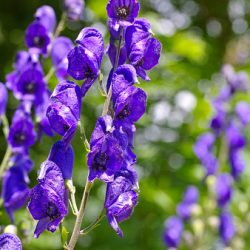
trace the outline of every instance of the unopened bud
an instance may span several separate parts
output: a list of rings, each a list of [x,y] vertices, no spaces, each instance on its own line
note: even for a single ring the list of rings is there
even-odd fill
[[[9,233],[17,235],[15,234],[17,234],[17,230],[16,226],[12,225],[9,225],[5,227],[4,232],[5,233]]]

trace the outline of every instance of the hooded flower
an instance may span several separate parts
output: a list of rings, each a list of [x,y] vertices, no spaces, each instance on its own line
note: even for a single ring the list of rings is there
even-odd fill
[[[233,237],[235,233],[235,228],[232,215],[228,212],[223,212],[220,216],[220,221],[219,230],[220,236],[223,241],[225,245],[228,245]]]
[[[126,1],[118,0],[109,0],[109,1],[107,5],[107,13],[116,31],[117,30],[118,30],[120,25],[121,26],[125,27],[132,24],[137,16],[138,16],[140,5],[137,0],[130,0]]]
[[[123,120],[125,121],[127,120],[133,123],[139,120],[145,112],[146,110],[146,101],[147,97],[145,92],[142,89],[134,87],[135,86],[130,86],[122,92],[119,95],[116,100],[114,104],[114,107],[115,119],[119,120]]]
[[[232,195],[232,179],[230,175],[225,173],[226,174],[220,174],[217,178],[215,189],[216,197],[217,195],[217,202],[219,206],[219,207],[223,208],[224,207],[230,202]]]
[[[68,60],[67,56],[69,52],[73,47],[73,43],[72,42],[69,38],[61,36],[62,37],[55,38],[55,39],[52,44],[51,54],[52,62],[53,65],[56,71],[56,74],[59,79],[63,79],[67,78],[68,74],[67,75],[68,65]]]
[[[38,54],[39,53],[46,54],[47,52],[47,48],[50,42],[50,38],[47,30],[40,22],[36,21],[34,21],[34,22],[30,24],[26,30],[25,35],[25,40],[26,44],[29,49],[37,49]]]
[[[8,92],[4,84],[0,82],[0,97],[1,95],[0,104],[0,121],[1,119],[1,115],[2,117],[5,113],[7,103],[8,99]]]
[[[227,128],[226,133],[227,138],[230,149],[233,150],[240,149],[244,147],[246,143],[245,140],[245,139],[240,128],[235,123],[231,122]]]
[[[191,215],[193,206],[197,203],[199,197],[199,193],[196,187],[194,186],[189,186],[186,191],[183,197],[183,199],[181,203],[177,206],[177,213],[180,217],[181,218],[185,220],[189,219]]]
[[[63,176],[61,171],[59,167],[55,163],[50,161],[45,161],[41,166],[40,173],[38,177],[39,184],[34,187],[31,192],[31,199],[28,205],[28,208],[31,214],[34,219],[39,221],[37,225],[34,233],[34,237],[38,238],[41,233],[46,229],[49,231],[54,232],[59,225],[62,219],[67,215],[68,211],[68,194],[66,189],[65,189]]]
[[[47,32],[51,34],[54,32],[56,25],[56,17],[55,12],[53,8],[47,5],[44,5],[37,9],[36,13],[35,14],[36,21],[38,22],[46,28]]]
[[[171,247],[178,248],[179,245],[182,237],[183,229],[183,223],[181,219],[175,216],[171,216],[165,223],[164,238],[165,243],[167,247]]]
[[[93,28],[84,28],[79,34],[76,40],[77,46],[73,49],[72,49],[68,55],[69,66],[68,67],[68,72],[70,76],[77,80],[85,80],[82,86],[82,96],[84,96],[97,78],[98,76],[104,52],[104,43],[103,38],[99,31]]]
[[[61,141],[57,141],[52,147],[49,155],[48,160],[53,162],[58,166],[59,166],[62,172],[64,180],[65,179],[70,179],[72,178],[72,174],[74,163],[74,152],[72,147],[70,144],[66,149],[63,142]]]
[[[67,14],[68,19],[71,21],[76,21],[81,20],[83,16],[84,6],[84,1],[82,0],[64,0],[64,8]]]
[[[88,155],[89,177],[89,181],[93,181],[96,177],[106,182],[110,182],[113,181],[115,173],[117,173],[122,167],[125,160],[127,145],[128,147],[128,141],[125,134],[121,134],[119,131],[114,130],[112,118],[107,115],[106,116],[100,117],[97,122],[91,138],[90,145],[90,152]]]
[[[135,67],[138,75],[144,80],[148,81],[151,79],[147,75],[146,70],[150,70],[158,64],[161,52],[161,43],[156,39],[152,37],[151,28],[149,22],[145,19],[137,19],[133,25],[127,28],[125,38],[126,48],[128,55],[129,60],[131,64]]]
[[[107,217],[109,222],[112,227],[120,237],[124,236],[118,224],[118,223],[128,219],[131,215],[135,206],[137,205],[138,199],[138,195],[136,191],[138,190],[138,185],[137,176],[134,170],[132,171],[125,170],[120,172],[116,174],[113,182],[107,184],[107,188],[105,201],[105,205]]]
[[[20,239],[14,234],[6,233],[4,233],[0,235],[0,249],[3,250],[22,250],[22,244]]]
[[[51,99],[51,103],[47,110],[47,116],[51,126],[57,133],[64,137],[63,140],[68,144],[71,140],[77,127],[77,124],[80,118],[81,104],[81,95],[79,86],[72,82],[68,81],[64,81],[59,83],[52,94],[50,98]]]
[[[15,166],[6,171],[3,177],[2,196],[4,204],[4,206],[13,224],[14,221],[13,212],[18,209],[19,209],[25,205],[28,199],[29,195],[29,190],[28,185],[27,174],[20,164],[19,166]]]
[[[213,153],[213,147],[215,142],[215,138],[214,134],[210,133],[206,133],[200,136],[199,136],[194,147],[194,151],[196,155],[201,162],[201,164],[205,167],[206,173],[206,175],[212,175],[216,172],[218,165],[217,159],[215,157]]]
[[[245,163],[240,151],[241,150],[233,150],[229,151],[229,160],[231,167],[231,172],[232,176],[236,179],[241,175],[245,168]]]
[[[250,105],[248,103],[241,101],[243,102],[238,102],[235,108],[235,112],[239,120],[242,124],[243,126],[247,126],[250,122]]]
[[[13,152],[26,152],[30,146],[31,147],[35,142],[36,138],[36,134],[35,132],[33,123],[29,114],[25,113],[22,108],[19,108],[14,114],[8,137],[8,141],[11,147]]]

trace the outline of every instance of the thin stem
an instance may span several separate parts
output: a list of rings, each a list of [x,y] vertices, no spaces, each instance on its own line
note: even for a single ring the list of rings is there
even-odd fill
[[[57,38],[63,30],[64,29],[67,16],[66,13],[63,13],[60,21],[58,25],[54,34],[54,35],[53,39]]]
[[[112,93],[112,85],[110,85],[108,93],[106,100],[104,104],[104,106],[103,110],[102,115],[105,115],[110,113],[110,109]],[[117,67],[118,67],[120,54],[121,48],[123,37],[123,28],[121,28],[120,32],[119,43],[117,49],[116,57],[115,61],[115,65],[113,71],[114,72],[116,71]]]
[[[85,213],[86,206],[91,188],[93,184],[93,183],[88,181],[88,179],[87,178],[84,191],[80,207],[79,212],[77,216],[73,231],[69,244],[67,247],[68,250],[73,250],[78,240],[80,233],[82,221]]]
[[[219,173],[219,169],[222,170],[222,169],[225,165],[227,161],[228,153],[228,144],[227,139],[225,135],[222,135],[221,137],[221,141],[219,150],[218,154],[219,166],[218,171]]]
[[[90,150],[90,145],[88,139],[87,139],[85,130],[84,125],[82,121],[82,119],[81,119],[78,124],[78,125],[80,129],[80,135],[81,139],[83,142],[85,146],[87,152],[91,151]]]
[[[7,118],[6,115],[3,115],[1,118],[3,126],[3,132],[6,139],[7,139],[9,132],[9,123]]]
[[[48,84],[48,82],[53,75],[55,71],[55,68],[53,67],[52,66],[47,74],[44,78],[45,82],[47,82]]]
[[[86,235],[90,232],[97,227],[103,218],[104,216],[105,218],[105,209],[104,207],[100,214],[93,223],[92,223],[84,229],[80,231],[81,236],[82,235]]]
[[[4,171],[7,169],[9,160],[11,156],[12,152],[11,148],[10,147],[9,145],[6,151],[0,167],[0,178],[2,178]]]
[[[66,179],[65,184],[68,189],[70,193],[70,197],[69,201],[72,209],[73,214],[77,216],[78,214],[78,210],[75,197],[75,186],[73,184],[72,180],[67,180]]]

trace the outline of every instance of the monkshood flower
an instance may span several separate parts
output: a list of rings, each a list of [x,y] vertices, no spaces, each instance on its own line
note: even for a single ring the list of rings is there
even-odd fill
[[[212,128],[216,135],[218,135],[222,132],[223,132],[226,125],[226,121],[227,115],[225,111],[221,109],[221,107],[217,109],[216,110],[216,114],[212,119],[210,125],[211,129]]]
[[[127,89],[120,93],[116,100],[114,104],[114,107],[115,119],[119,120],[123,120],[125,121],[127,120],[133,123],[139,120],[143,115],[146,111],[146,106],[147,96],[145,92],[141,89],[134,86],[131,86],[127,88]]]
[[[183,230],[183,224],[182,220],[178,217],[174,216],[171,216],[165,223],[164,236],[164,240],[167,247],[173,247],[177,248],[179,245],[181,241]]]
[[[69,66],[68,67],[68,72],[70,76],[77,80],[85,80],[82,86],[82,96],[84,96],[97,78],[98,77],[104,52],[104,43],[103,38],[99,31],[93,28],[84,28],[79,34],[76,40],[77,46],[73,49],[72,49],[68,55]]]
[[[46,55],[47,53],[47,48],[50,43],[50,37],[48,32],[46,28],[38,21],[35,21],[29,25],[25,32],[25,40],[26,44],[29,49],[35,49],[37,50],[33,50]]]
[[[239,120],[243,126],[247,126],[250,122],[250,105],[248,103],[241,101],[242,102],[238,102],[235,108],[235,112]]]
[[[139,12],[140,6],[139,2],[136,0],[130,0],[126,1],[120,0],[109,0],[108,4],[107,5],[107,13],[112,23],[115,30],[118,30],[120,26],[125,27],[130,25],[133,23]]]
[[[229,90],[229,97],[235,93],[237,91],[242,91],[244,92],[248,90],[248,75],[244,72],[243,71],[236,73],[231,65],[224,65],[222,72],[228,84]]]
[[[219,207],[223,208],[228,205],[231,200],[232,196],[232,191],[233,193],[232,187],[232,183],[233,181],[230,175],[226,173],[218,175],[216,182],[215,189],[216,196]]]
[[[220,216],[220,221],[219,230],[220,236],[223,241],[225,245],[228,245],[235,234],[235,228],[232,215],[228,212],[222,212],[222,214]]]
[[[239,126],[233,122],[231,122],[228,126],[226,132],[226,134],[230,150],[237,150],[243,148],[245,146],[246,142],[244,135],[243,135],[241,130]]]
[[[152,69],[158,64],[161,52],[161,43],[156,39],[152,37],[151,28],[149,22],[145,19],[137,19],[133,25],[129,26],[126,30],[125,38],[126,48],[128,56],[129,61],[136,69],[138,75],[144,80],[149,81],[150,79],[145,71]]]
[[[53,162],[58,166],[59,166],[62,172],[64,180],[69,179],[73,178],[72,177],[72,173],[74,164],[74,152],[72,147],[70,144],[66,149],[64,143],[61,141],[57,141],[52,147],[50,153],[48,157],[48,160]]]
[[[54,32],[56,25],[56,17],[55,12],[53,8],[47,5],[44,5],[37,9],[36,14],[35,12],[35,17],[36,21],[37,21],[46,28],[47,32],[52,34]]]
[[[0,235],[0,249],[3,250],[22,250],[22,244],[20,239],[14,234],[6,233],[4,233]]]
[[[199,192],[197,188],[194,186],[189,186],[185,192],[183,198],[182,202],[177,206],[177,214],[184,220],[185,220],[189,219],[192,213],[192,210],[194,206],[198,201],[199,196]]]
[[[25,174],[29,173],[32,169],[34,164],[33,164],[32,160],[31,160],[29,155],[22,152],[20,153],[15,153],[10,159],[10,164],[11,166],[15,166],[21,169]],[[28,177],[26,180],[28,184],[29,180]]]
[[[239,150],[229,150],[229,161],[231,168],[231,172],[232,176],[236,179],[238,179],[240,175],[241,175],[245,168],[245,162],[241,154],[241,151]]]
[[[113,122],[111,117],[107,115],[100,117],[97,121],[96,126],[91,137],[90,146],[90,152],[88,155],[89,177],[89,181],[93,181],[96,177],[106,182],[110,182],[114,180],[114,176],[122,167],[125,160],[126,150],[128,145],[128,141],[125,134],[122,134],[115,130],[113,126]]]
[[[116,174],[113,182],[107,184],[105,203],[106,212],[109,223],[119,236],[122,237],[123,235],[122,231],[119,226],[118,222],[119,223],[129,218],[131,215],[135,206],[137,205],[138,199],[138,195],[136,191],[138,190],[138,184],[137,175],[134,170],[125,170]]]
[[[52,44],[51,53],[52,63],[55,69],[56,73],[57,76],[59,80],[66,79],[68,75],[67,71],[68,69],[68,60],[67,56],[69,52],[73,47],[73,43],[72,42],[69,38],[61,36],[62,37],[55,38]]]
[[[0,98],[1,96],[0,101],[0,118],[1,120],[1,116],[5,115],[6,107],[8,100],[8,92],[4,84],[0,82]]]
[[[24,169],[19,165],[20,166],[15,166],[6,171],[3,177],[2,193],[2,197],[4,204],[4,206],[13,224],[14,221],[13,212],[18,209],[19,209],[25,205],[28,200],[29,194],[27,175]]]
[[[66,189],[65,189],[63,176],[60,167],[51,161],[45,161],[41,166],[40,173],[38,177],[39,184],[35,186],[32,190],[30,195],[31,199],[28,205],[28,208],[31,214],[34,219],[39,221],[37,225],[34,233],[34,237],[38,238],[41,233],[46,229],[49,231],[54,232],[59,225],[63,218],[67,215],[68,211],[68,193]]]
[[[67,18],[71,21],[77,21],[81,20],[83,16],[84,6],[85,4],[83,0],[64,0],[64,8],[66,12],[67,16]]]
[[[13,152],[26,152],[35,142],[36,138],[36,134],[32,120],[29,114],[25,113],[23,109],[22,108],[18,108],[15,113],[13,117],[11,126],[10,127],[10,131],[8,137],[8,142],[11,147]]]
[[[117,48],[115,44],[115,42],[111,37],[110,42],[106,50],[106,52],[108,55],[111,63],[114,68],[115,66],[117,52]],[[126,46],[122,46],[120,50],[119,58],[117,66],[122,65],[126,62],[127,56]]]
[[[50,123],[51,128],[55,130],[58,134],[64,137],[63,140],[66,144],[69,144],[76,130],[78,122],[80,118],[81,106],[81,91],[78,85],[72,82],[68,81],[63,81],[58,84],[55,89],[50,98],[51,103],[47,110],[47,116]]]
[[[40,63],[30,63],[20,75],[17,81],[16,80],[16,85],[14,89],[13,88],[13,92],[15,96],[18,100],[27,101],[34,103],[34,105],[38,105],[42,100],[43,94],[46,90],[46,84],[44,80],[44,77],[42,69]]]
[[[216,171],[218,167],[218,163],[213,153],[213,147],[216,139],[214,134],[208,132],[198,137],[198,138],[194,147],[194,151],[197,157],[201,162],[201,163],[204,167],[206,171],[206,176],[215,174]]]
[[[50,96],[51,94],[49,90],[45,91],[43,95],[42,100],[39,104],[35,106],[35,115],[36,121],[38,124],[38,139],[40,139],[44,133],[48,136],[50,136],[50,137],[54,135],[53,131],[51,127],[48,119],[46,115],[47,110],[49,105],[50,105]]]

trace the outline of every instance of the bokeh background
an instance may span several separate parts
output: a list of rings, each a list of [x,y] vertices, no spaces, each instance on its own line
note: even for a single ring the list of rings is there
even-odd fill
[[[141,81],[141,86],[148,94],[148,107],[147,112],[137,124],[137,130],[135,151],[138,157],[137,169],[140,177],[140,194],[139,203],[130,219],[120,224],[125,234],[123,239],[118,238],[104,218],[101,225],[87,236],[80,239],[76,249],[110,250],[156,250],[165,249],[162,237],[165,219],[175,213],[176,205],[181,199],[183,192],[188,185],[194,184],[201,190],[201,206],[207,206],[207,193],[202,181],[203,171],[193,152],[193,146],[198,135],[207,129],[212,113],[211,100],[218,92],[224,82],[219,72],[223,63],[232,63],[238,70],[243,69],[250,72],[249,58],[250,48],[250,34],[249,30],[250,18],[250,1],[238,0],[171,0],[141,0],[141,9],[140,16],[147,18],[151,21],[153,31],[163,44],[163,50],[159,66],[150,73],[152,81],[148,83]],[[6,74],[12,70],[12,65],[16,52],[21,49],[25,49],[24,40],[24,31],[33,18],[36,8],[45,4],[51,5],[56,10],[58,21],[62,12],[62,3],[58,0],[0,0],[0,81],[4,82]],[[62,34],[67,36],[74,40],[82,27],[93,26],[101,30],[108,44],[108,36],[106,22],[106,0],[86,0],[86,7],[83,21],[76,24],[69,24]],[[232,207],[241,228],[250,211],[250,174],[248,169],[237,186]],[[96,118],[100,115],[104,99],[95,85],[83,101],[83,119],[88,138],[95,125]],[[75,151],[74,183],[77,187],[77,201],[80,202],[83,187],[86,177],[86,153],[78,132],[75,137],[73,144]],[[37,172],[41,163],[47,158],[51,145],[57,138],[44,138],[31,149],[31,156],[35,166],[30,176],[32,188],[36,183]],[[46,232],[37,240],[28,237],[24,245],[24,250],[55,249],[61,249],[60,236],[58,231],[53,234]],[[88,225],[98,214],[102,209],[105,191],[104,184],[97,182],[91,193],[84,225]],[[15,217],[18,226],[23,229],[23,233],[32,233],[28,230],[33,230],[34,225],[27,211],[24,209],[17,212]],[[205,237],[202,249],[220,249],[216,234]],[[8,117],[10,121],[17,106],[17,102],[10,93],[8,109]],[[71,233],[73,225],[74,218],[71,212],[64,222]],[[1,131],[0,138],[0,160],[5,152],[6,144]],[[0,225],[6,225],[10,223],[2,207],[0,213]],[[102,72],[107,76],[111,65],[105,57]],[[242,249],[250,249],[250,236],[243,236],[245,244]],[[244,153],[250,170],[250,165],[249,148]],[[51,63],[48,59],[44,64],[45,72],[49,71]],[[57,84],[56,77],[49,82],[51,90]],[[245,93],[236,98],[243,99],[250,99]],[[181,249],[195,249],[183,245]],[[193,227],[189,225],[191,232]]]

